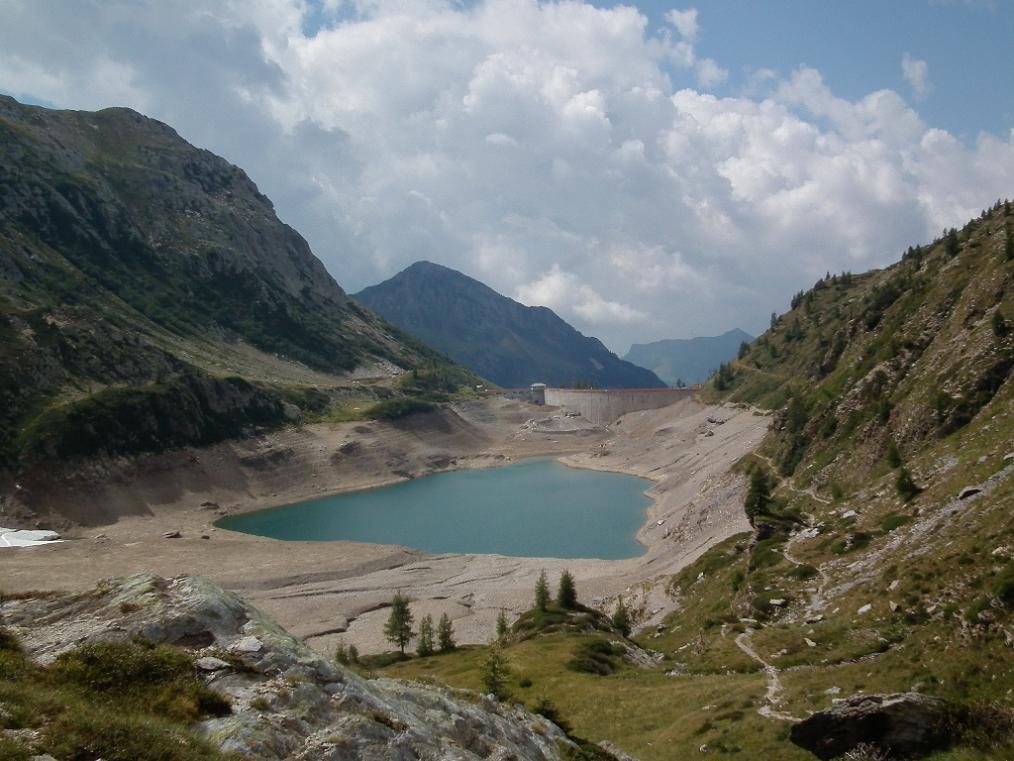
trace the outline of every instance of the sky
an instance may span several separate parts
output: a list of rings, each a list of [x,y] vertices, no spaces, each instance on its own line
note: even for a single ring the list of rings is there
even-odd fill
[[[928,241],[1014,191],[1014,0],[701,0],[694,4],[473,0],[0,0],[0,92],[49,107],[84,109],[127,106],[172,125],[184,138],[243,167],[349,293],[378,282],[423,258],[457,269],[524,303],[546,306],[622,355],[633,342],[717,334],[736,327],[759,334],[773,311],[785,312],[791,295],[830,271],[861,271],[890,264],[909,245]]]

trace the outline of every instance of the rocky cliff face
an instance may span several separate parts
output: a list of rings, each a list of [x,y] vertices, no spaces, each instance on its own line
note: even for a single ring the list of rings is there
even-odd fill
[[[0,611],[10,631],[19,637],[32,660],[46,665],[72,649],[95,642],[142,640],[146,642],[175,644],[191,651],[203,683],[228,701],[232,709],[224,715],[203,720],[195,729],[219,748],[252,759],[291,759],[295,761],[361,759],[525,759],[529,761],[554,761],[575,747],[559,728],[544,718],[487,697],[387,679],[366,680],[347,669],[327,662],[256,609],[201,577],[162,578],[144,574],[106,582],[84,595],[47,595],[3,602]]]
[[[57,403],[86,400],[105,389],[171,387],[177,395],[200,386],[205,401],[230,395],[206,378],[239,375],[255,381],[272,371],[285,380],[325,386],[364,366],[382,364],[394,372],[426,363],[447,364],[445,359],[350,300],[297,233],[278,219],[271,204],[242,170],[209,152],[191,146],[166,125],[123,108],[94,112],[56,111],[30,106],[0,95],[0,466],[26,453],[38,416]],[[245,404],[238,405],[238,416],[265,417]],[[208,430],[207,419],[182,424],[196,431]],[[118,449],[129,449],[130,436],[116,439]]]
[[[503,296],[477,281],[451,269],[428,262],[417,262],[391,279],[355,294],[355,299],[482,376],[506,387],[517,387],[539,382],[557,386],[584,382],[600,387],[662,387],[666,385],[652,372],[620,359],[595,338],[584,336],[546,307],[528,307]]]

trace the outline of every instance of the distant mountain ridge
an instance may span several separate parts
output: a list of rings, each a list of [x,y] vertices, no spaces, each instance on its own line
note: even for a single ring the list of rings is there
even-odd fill
[[[688,385],[704,383],[721,364],[735,357],[741,344],[753,342],[753,337],[744,331],[737,328],[717,336],[662,340],[644,344],[633,344],[623,359],[634,364],[651,370],[670,386],[681,380]]]
[[[504,296],[478,281],[452,269],[421,260],[383,283],[363,289],[352,297],[391,322],[484,377],[502,386],[515,387],[541,381],[554,386],[587,383],[601,387],[661,387],[665,385],[653,372],[620,359],[595,338],[583,335],[546,307],[528,307]]]

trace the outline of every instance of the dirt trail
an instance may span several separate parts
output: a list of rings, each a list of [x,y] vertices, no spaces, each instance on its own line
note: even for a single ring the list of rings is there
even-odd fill
[[[818,502],[827,505],[833,504],[833,501],[816,494],[815,488],[811,486],[806,489],[801,489],[797,488],[791,478],[780,478],[777,488],[776,489],[784,487],[797,493],[805,495]],[[772,473],[777,475],[779,470],[775,463],[767,456],[753,451],[753,456],[765,462],[768,466]]]
[[[760,715],[773,720],[793,722],[801,721],[801,719],[776,709],[780,702],[780,694],[783,689],[779,676],[779,670],[764,660],[750,645],[749,640],[754,630],[749,628],[744,632],[738,635],[734,641],[737,647],[746,655],[761,665],[765,673],[767,685],[765,700],[767,704],[757,709]]]

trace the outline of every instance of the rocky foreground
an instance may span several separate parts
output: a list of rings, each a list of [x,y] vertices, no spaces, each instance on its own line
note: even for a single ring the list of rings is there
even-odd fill
[[[208,687],[232,704],[229,714],[203,720],[197,730],[221,749],[255,759],[331,760],[352,759],[523,759],[535,761],[565,759],[577,748],[558,726],[544,718],[486,696],[387,679],[368,680],[321,657],[254,607],[204,578],[187,575],[168,580],[148,573],[105,581],[90,593],[26,596],[0,604],[0,619],[21,641],[30,658],[45,665],[72,649],[95,642],[141,640],[155,644],[175,644],[192,652],[197,672]]]

